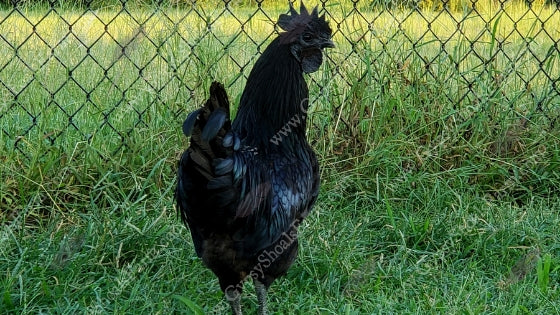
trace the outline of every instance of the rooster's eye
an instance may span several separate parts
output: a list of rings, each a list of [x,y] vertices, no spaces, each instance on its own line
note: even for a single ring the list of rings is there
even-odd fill
[[[305,33],[302,35],[302,39],[306,42],[308,42],[312,40],[312,35],[309,33]]]

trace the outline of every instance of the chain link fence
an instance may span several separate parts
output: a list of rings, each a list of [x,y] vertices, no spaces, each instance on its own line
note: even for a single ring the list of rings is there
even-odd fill
[[[114,154],[128,147],[138,130],[150,130],[154,125],[171,124],[176,127],[187,111],[202,103],[210,80],[225,82],[235,103],[253,63],[279,29],[274,25],[278,15],[287,11],[287,1],[163,1],[149,4],[114,0],[110,1],[85,1],[78,4],[59,1],[5,1],[0,10],[0,137],[3,149],[30,158],[30,143],[73,148],[78,142],[87,142],[102,152]],[[319,87],[316,93],[332,88],[327,82],[335,82],[341,96],[335,107],[349,101],[360,82],[370,80],[383,89],[393,89],[391,79],[398,78],[403,85],[411,87],[404,92],[421,95],[417,84],[443,85],[433,89],[449,111],[466,120],[473,118],[472,113],[515,113],[525,123],[530,120],[545,130],[557,129],[560,100],[560,5],[553,1],[479,0],[366,1],[321,1],[315,3],[325,13],[333,29],[337,48],[328,54],[327,80],[311,77]],[[388,75],[376,77],[371,69],[385,68]]]

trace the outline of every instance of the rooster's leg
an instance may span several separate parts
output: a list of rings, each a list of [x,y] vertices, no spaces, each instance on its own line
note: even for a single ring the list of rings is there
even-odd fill
[[[229,299],[230,307],[231,305],[233,315],[242,315],[241,309],[240,296],[241,295],[237,295],[235,298]]]
[[[265,285],[256,279],[254,279],[254,283],[256,291],[256,293],[258,301],[258,314],[260,315],[264,315],[268,314],[267,309],[267,289]]]

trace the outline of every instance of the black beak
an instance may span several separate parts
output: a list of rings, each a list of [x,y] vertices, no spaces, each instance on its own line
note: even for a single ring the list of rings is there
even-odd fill
[[[329,39],[325,41],[321,44],[321,49],[328,48],[334,48],[335,46],[334,42],[330,39]]]

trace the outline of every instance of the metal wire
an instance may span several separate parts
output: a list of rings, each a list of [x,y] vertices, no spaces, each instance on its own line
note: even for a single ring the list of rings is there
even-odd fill
[[[278,29],[273,25],[279,13],[277,4],[260,0],[241,7],[227,0],[210,3],[202,1],[164,1],[146,6],[121,1],[107,8],[88,0],[80,6],[64,8],[55,0],[31,9],[20,1],[13,1],[0,10],[0,132],[7,148],[28,156],[24,140],[37,133],[49,145],[79,141],[92,142],[97,133],[102,133],[114,145],[113,154],[128,146],[128,139],[136,128],[150,128],[154,108],[165,104],[177,119],[183,119],[186,103],[201,104],[202,95],[197,95],[210,79],[223,80],[230,87],[241,87],[255,60]],[[560,34],[557,26],[560,4],[553,1],[537,6],[529,2],[512,11],[513,1],[494,0],[489,7],[476,0],[401,2],[348,1],[344,6],[321,0],[318,7],[330,21],[340,51],[329,56],[330,76],[349,90],[361,81],[371,79],[372,72],[358,70],[373,67],[386,67],[408,87],[403,93],[419,93],[417,86],[428,79],[438,82],[457,81],[456,90],[441,91],[444,100],[465,119],[469,118],[465,107],[476,111],[495,111],[496,104],[511,111],[524,111],[521,115],[541,123],[543,129],[557,128],[560,98]],[[390,89],[390,77],[372,77],[378,87]],[[516,93],[506,93],[503,84],[519,86]],[[225,78],[217,64],[227,64],[230,70]],[[479,84],[481,80],[494,81],[495,87]],[[475,18],[479,23],[479,30],[468,24]],[[393,25],[380,32],[380,24],[389,23]],[[411,64],[422,72],[410,72]],[[345,67],[358,69],[350,74]],[[505,30],[501,23],[512,26]],[[191,69],[203,69],[193,74]]]

